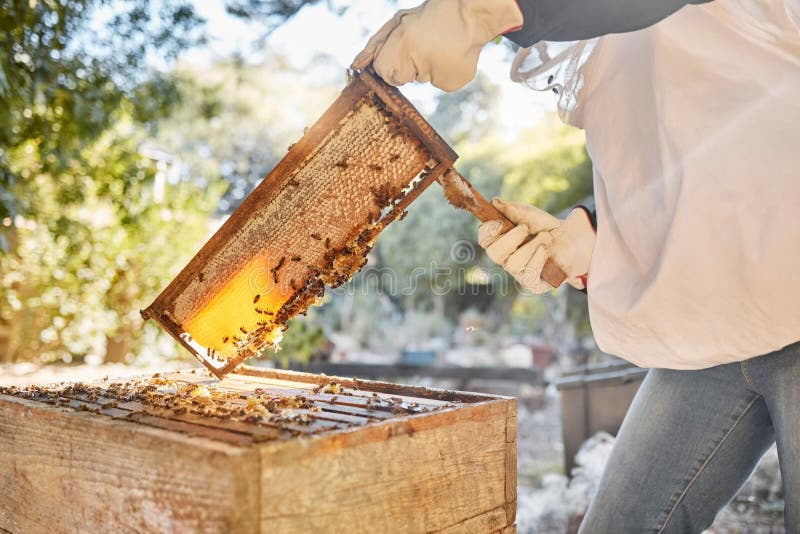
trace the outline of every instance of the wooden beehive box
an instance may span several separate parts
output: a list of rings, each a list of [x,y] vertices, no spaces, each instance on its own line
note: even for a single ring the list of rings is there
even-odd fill
[[[516,402],[511,398],[448,391],[246,367],[218,382],[205,371],[166,373],[140,379],[20,389],[5,388],[0,395],[0,529],[14,533],[51,532],[469,532],[514,532],[516,501]]]

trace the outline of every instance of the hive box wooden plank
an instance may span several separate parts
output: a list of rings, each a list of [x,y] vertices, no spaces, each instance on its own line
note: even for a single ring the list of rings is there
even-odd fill
[[[299,395],[308,402],[277,422],[254,423],[223,416],[203,416],[151,405],[147,401],[119,394],[114,399],[106,382],[101,395],[76,388],[56,397],[0,395],[0,528],[14,533],[99,531],[144,532],[513,532],[516,507],[516,404],[514,399],[272,370],[245,369],[220,382],[206,374],[177,373],[164,376],[172,383],[225,391],[227,402],[249,405],[251,396]]]

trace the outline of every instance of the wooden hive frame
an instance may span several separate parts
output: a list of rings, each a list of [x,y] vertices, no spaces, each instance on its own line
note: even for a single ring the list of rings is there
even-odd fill
[[[264,335],[278,328],[285,328],[285,321],[304,311],[323,290],[323,284],[330,286],[344,281],[364,264],[350,265],[343,269],[332,268],[333,260],[327,265],[314,265],[309,271],[297,274],[302,286],[295,291],[295,280],[291,279],[292,293],[274,314],[278,319],[251,332],[245,332],[245,342],[238,342],[235,354],[219,359],[214,358],[216,352],[193,342],[182,323],[185,317],[176,317],[176,303],[200,283],[212,283],[205,271],[212,262],[234,246],[236,240],[242,241],[242,228],[263,216],[262,209],[295,185],[298,171],[311,165],[326,145],[350,121],[357,106],[366,101],[385,115],[388,126],[399,131],[417,146],[415,160],[408,163],[398,177],[387,170],[379,180],[388,181],[389,177],[407,187],[387,198],[382,211],[370,220],[342,220],[341,225],[350,225],[341,241],[341,250],[355,250],[365,255],[378,233],[399,216],[419,194],[451,168],[458,156],[407,100],[394,88],[387,85],[367,71],[354,73],[341,94],[322,116],[289,151],[286,155],[177,276],[142,314],[144,318],[156,321],[216,376],[222,377],[264,346]],[[335,204],[339,199],[328,197],[326,201]],[[315,225],[313,219],[305,224]]]
[[[14,532],[134,531],[139,532],[189,531],[204,532],[462,532],[513,533],[516,508],[516,400],[511,398],[245,367],[220,382],[204,373],[162,373],[158,380],[218,387],[247,399],[261,391],[290,396],[299,393],[323,407],[307,425],[276,426],[180,412],[170,408],[143,407],[141,401],[123,399],[107,380],[99,383],[102,393],[83,387],[64,389],[54,397],[43,388],[0,393],[0,529]],[[335,394],[321,392],[334,381],[338,384]],[[418,411],[405,412],[416,404]]]

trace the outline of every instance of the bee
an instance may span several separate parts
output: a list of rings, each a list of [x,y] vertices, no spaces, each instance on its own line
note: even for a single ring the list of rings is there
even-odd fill
[[[309,235],[311,236],[310,237],[318,241],[322,240],[323,238],[317,233],[313,233]]]
[[[383,170],[383,167],[379,165],[375,164],[369,164],[368,167],[371,170],[377,172],[379,172]]]
[[[329,248],[330,248],[331,242],[331,238],[329,237],[328,236],[325,240],[324,245],[326,249]]]
[[[239,329],[242,333],[246,335],[248,332],[244,327],[240,326]]]
[[[300,185],[300,183],[297,179],[293,178],[292,178],[288,181],[288,185],[290,186],[294,186],[295,187]]]
[[[348,164],[344,161],[341,161],[334,164],[337,167],[344,170],[348,168]]]
[[[400,154],[392,154],[389,159],[390,162],[394,162],[398,160],[400,158]]]
[[[393,139],[404,136],[406,132],[402,125],[395,121],[387,123],[387,132],[389,136]]]
[[[205,276],[203,272],[202,271],[198,273],[198,280],[199,282],[203,282]]]
[[[224,344],[228,342],[229,341],[229,337],[228,336],[224,336],[222,339],[222,343]]]
[[[380,209],[387,205],[391,202],[393,195],[388,185],[389,184],[383,184],[379,187],[371,187],[370,190],[373,196],[374,201],[376,206]]]
[[[260,321],[256,323],[257,325],[258,326],[262,327],[267,326],[268,323],[265,321]]]
[[[296,262],[297,262],[301,261],[301,257],[296,255],[291,257],[291,261]]]
[[[275,266],[271,269],[270,269],[273,279],[274,283],[277,284],[278,282],[278,271],[281,269],[285,262],[286,257],[282,257]]]
[[[256,294],[253,300],[253,304],[257,303],[258,302],[260,298],[260,294]]]
[[[403,210],[405,211],[402,211],[398,218],[398,221],[402,221],[408,215],[408,211],[407,210]]]

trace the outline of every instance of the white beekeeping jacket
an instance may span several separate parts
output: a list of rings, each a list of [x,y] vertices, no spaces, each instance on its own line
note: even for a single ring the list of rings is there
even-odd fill
[[[689,369],[702,368],[762,355],[800,340],[800,2],[796,0],[720,0],[707,4],[687,7],[646,30],[600,37],[585,64],[569,121],[586,130],[587,147],[593,163],[598,225],[597,239],[589,272],[588,294],[591,322],[599,348],[643,366]]]

